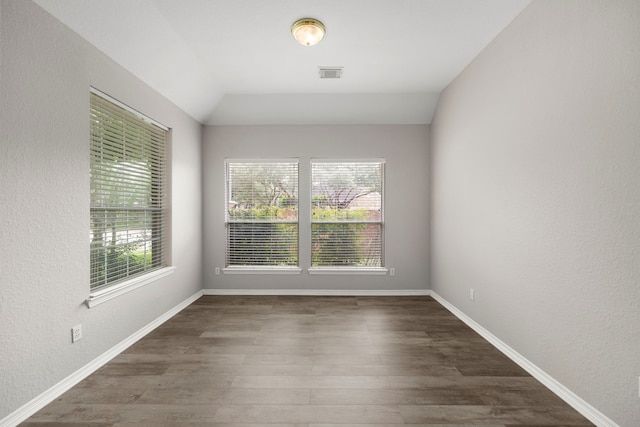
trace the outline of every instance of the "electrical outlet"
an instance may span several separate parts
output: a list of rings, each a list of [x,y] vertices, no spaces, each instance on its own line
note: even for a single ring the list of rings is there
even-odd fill
[[[215,275],[219,275],[220,273],[220,267],[215,267]]]
[[[396,269],[394,268],[390,268],[389,270],[390,276],[395,276],[396,273]]]
[[[82,326],[81,324],[72,328],[72,343],[74,343],[81,339],[82,339]]]
[[[474,289],[469,289],[469,299],[472,301],[476,300],[475,299],[475,293]]]
[[[640,377],[638,377],[639,382],[638,380],[639,384],[639,398],[640,396]]]

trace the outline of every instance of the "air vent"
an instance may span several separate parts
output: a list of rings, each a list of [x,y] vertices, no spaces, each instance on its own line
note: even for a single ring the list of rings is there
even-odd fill
[[[342,76],[343,71],[343,67],[319,67],[319,75],[321,79],[340,79]]]

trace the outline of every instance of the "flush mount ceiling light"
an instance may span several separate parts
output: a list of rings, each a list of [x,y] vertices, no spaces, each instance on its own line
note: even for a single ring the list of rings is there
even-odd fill
[[[313,46],[322,40],[326,32],[325,27],[322,22],[312,18],[305,18],[295,21],[291,27],[291,32],[294,38],[301,44],[305,46]]]

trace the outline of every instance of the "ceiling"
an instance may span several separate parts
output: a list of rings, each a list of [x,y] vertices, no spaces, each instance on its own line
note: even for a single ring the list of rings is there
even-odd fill
[[[121,65],[203,124],[430,124],[440,93],[489,42],[528,4],[529,0],[130,0],[33,0],[39,5]],[[328,33],[318,45],[310,47],[299,45],[290,35],[290,25],[303,16],[322,20]],[[344,70],[342,79],[319,79],[318,66],[343,66]]]

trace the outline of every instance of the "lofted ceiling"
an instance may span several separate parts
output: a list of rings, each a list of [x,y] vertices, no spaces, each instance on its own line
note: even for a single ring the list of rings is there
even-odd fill
[[[121,65],[203,124],[430,124],[440,93],[489,42],[523,10],[529,0],[102,0],[33,0],[39,5]],[[303,16],[322,20],[328,31],[323,41],[312,47],[301,46],[290,35],[290,25]],[[319,66],[343,66],[344,70],[342,79],[319,79]]]

